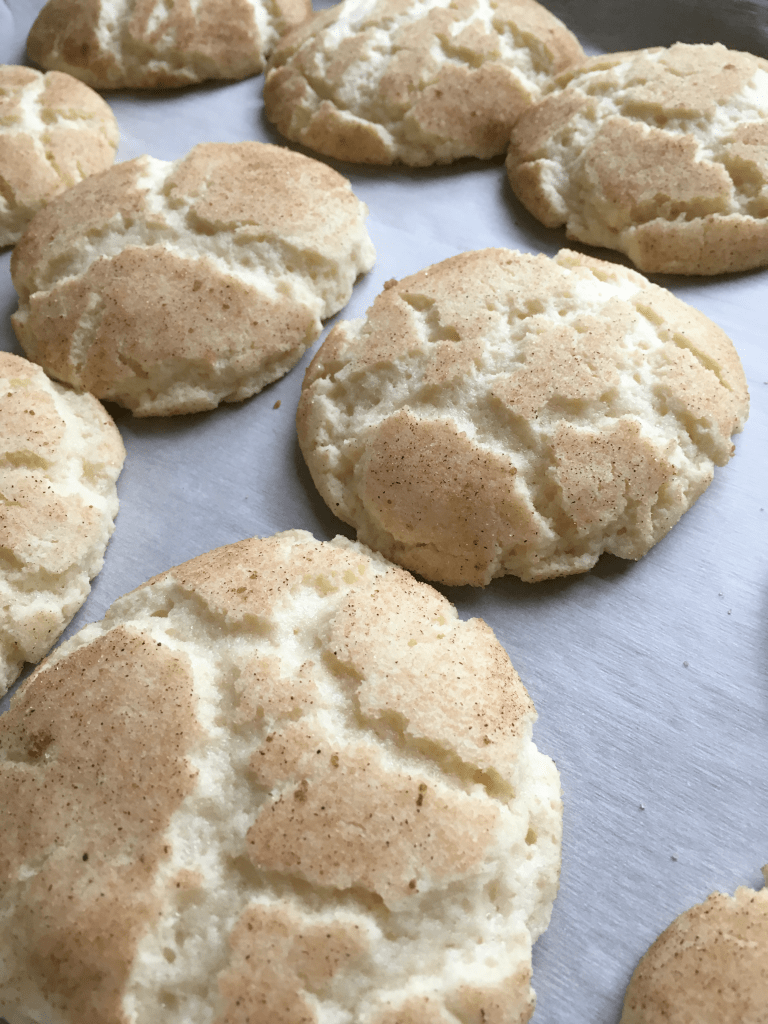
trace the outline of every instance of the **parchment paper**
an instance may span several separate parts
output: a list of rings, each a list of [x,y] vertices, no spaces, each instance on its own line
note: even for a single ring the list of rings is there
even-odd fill
[[[768,488],[765,474],[768,403],[768,270],[716,278],[654,278],[720,324],[735,342],[748,376],[752,410],[733,459],[671,533],[637,564],[606,556],[589,575],[530,585],[507,577],[483,589],[443,588],[464,617],[480,615],[494,627],[540,711],[534,739],[560,767],[565,805],[562,883],[549,930],[534,948],[535,1024],[617,1024],[626,983],[647,945],[679,913],[715,889],[730,892],[739,884],[761,885],[760,866],[768,860],[768,704],[766,654]],[[102,616],[113,600],[154,574],[218,545],[299,526],[324,539],[346,531],[317,496],[295,441],[294,415],[308,354],[288,376],[247,402],[191,417],[139,420],[111,405],[129,453],[118,486],[121,504],[115,532],[91,595],[65,635]],[[369,227],[379,258],[340,317],[360,316],[389,277],[398,278],[462,250],[498,245],[552,255],[566,243],[563,232],[544,229],[523,210],[508,188],[501,160],[424,170],[364,168],[334,163],[370,207]],[[549,0],[549,7],[570,26],[590,53],[683,41],[719,42],[768,57],[768,0]],[[107,93],[122,132],[119,160],[146,153],[175,160],[200,141],[255,139],[283,143],[262,115],[261,76],[243,82],[159,93]],[[0,0],[0,62],[25,63],[24,41],[39,4],[32,0]],[[16,307],[7,251],[0,255],[0,348],[20,353],[8,317]],[[588,250],[606,259],[622,259],[606,250]]]

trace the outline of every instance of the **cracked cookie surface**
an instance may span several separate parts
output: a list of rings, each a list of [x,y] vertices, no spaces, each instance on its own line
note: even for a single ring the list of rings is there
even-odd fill
[[[311,0],[125,0],[48,0],[31,28],[27,42],[28,56],[41,66],[68,72],[99,89],[180,87],[211,79],[238,80],[262,71],[265,60],[279,37],[311,15]]]
[[[722,46],[677,44],[667,49],[652,49],[596,57],[560,76],[551,94],[523,114],[512,132],[506,167],[513,190],[529,211],[550,228],[565,225],[568,238],[625,252],[643,272],[709,275],[750,269],[768,264],[768,61],[751,54],[729,50]]]
[[[731,433],[740,430],[748,411],[748,393],[741,363],[727,335],[707,318],[635,272],[563,249],[554,260],[498,248],[461,254],[388,286],[363,318],[335,325],[308,369],[296,418],[301,448],[317,488],[333,512],[358,530],[358,539],[425,578],[448,584],[486,585],[494,576],[513,574],[530,581],[587,571],[604,551],[637,560],[668,531],[710,483],[715,465],[725,464],[733,451]]]
[[[280,41],[269,61],[263,98],[267,115],[285,136],[323,154],[352,162],[383,164],[398,162],[419,166],[449,162],[467,156],[488,158],[506,151],[511,127],[523,109],[538,98],[556,73],[584,58],[581,46],[564,25],[534,0],[348,0],[318,14]]]
[[[36,663],[47,653],[91,591],[89,581],[100,571],[118,508],[116,482],[126,454],[116,424],[92,395],[75,393],[51,381],[39,367],[25,359],[5,352],[0,353],[0,694],[4,693],[27,662]]]
[[[348,180],[319,162],[273,145],[246,143],[201,144],[174,164],[146,156],[117,166],[63,196],[43,212],[13,254],[11,269],[20,304],[11,321],[25,353],[58,379],[128,407],[138,416],[196,412],[249,397],[290,369],[322,330],[321,318],[329,317],[348,301],[357,275],[371,268],[376,254],[363,222],[368,209],[353,195]]]
[[[119,140],[117,122],[109,106],[98,94],[70,75],[54,71],[44,74],[28,67],[0,64],[0,247],[12,244],[18,240],[37,211],[53,198],[90,175],[108,169],[113,163]]]
[[[87,627],[56,651],[21,690],[0,722],[0,933],[4,952],[0,1012],[13,1024],[35,1019],[110,1024],[218,1024],[264,1020],[295,1024],[391,1024],[395,1021],[527,1021],[532,1011],[531,944],[548,924],[559,875],[561,808],[558,770],[531,742],[534,706],[493,632],[479,619],[462,621],[446,598],[362,546],[340,537],[328,544],[295,531],[220,548],[157,577],[115,603],[102,622]]]
[[[717,1021],[721,1024],[743,1024],[763,1021],[768,1003],[768,967],[764,956],[768,944],[768,867],[763,867],[766,886],[756,891],[745,886],[738,887],[733,896],[718,892],[713,893],[702,903],[681,913],[649,948],[638,965],[627,989],[620,1024],[698,1024],[703,1021]]]

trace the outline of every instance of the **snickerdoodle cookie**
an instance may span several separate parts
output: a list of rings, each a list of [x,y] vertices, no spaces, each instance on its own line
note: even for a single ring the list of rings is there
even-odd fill
[[[254,142],[197,145],[185,158],[171,163],[145,156],[119,165],[61,196],[37,216],[13,254],[11,269],[20,304],[12,322],[25,353],[56,378],[128,407],[140,416],[196,412],[246,398],[288,371],[321,332],[321,322],[348,302],[356,276],[372,267],[375,253],[364,224],[367,208],[354,195],[347,179],[320,162],[282,148]]]
[[[761,1024],[768,1019],[768,886],[757,891],[740,886],[733,897],[716,891],[706,901],[682,913],[657,939],[642,958],[628,986],[620,1024]],[[768,867],[763,872],[768,883]]]
[[[65,71],[100,89],[127,88],[164,88],[184,86],[210,79],[240,79],[259,72],[279,37],[311,15],[311,0],[178,0],[160,5],[151,0],[48,0],[33,25],[27,40],[28,57],[43,67]]]
[[[56,651],[24,686],[0,722],[0,947],[0,1012],[10,1022],[189,1024],[345,1021],[368,1024],[526,1021],[532,1012],[531,944],[547,926],[559,876],[561,808],[558,770],[530,739],[535,709],[503,649],[482,620],[461,621],[446,598],[369,551],[342,538],[322,545],[307,533],[294,532],[219,549],[169,571],[116,602],[101,622],[87,627]]]
[[[748,397],[744,373],[731,341],[712,321],[634,271],[564,250],[553,260],[498,248],[461,254],[388,286],[363,318],[334,326],[307,371],[297,419],[301,448],[316,485],[332,511],[358,530],[358,539],[426,578],[449,584],[485,585],[495,576],[513,574],[530,581],[587,571],[604,551],[637,560],[668,531],[710,483],[715,465],[726,463],[733,450],[731,438],[747,417]]]
[[[523,114],[513,130],[506,168],[513,189],[528,210],[550,228],[565,224],[568,238],[625,252],[641,271],[711,275],[768,265],[768,62],[751,54],[729,50],[721,45],[675,45],[668,49],[654,49],[596,57],[562,75],[551,94]]]
[[[419,166],[449,162],[465,156],[488,158],[506,151],[511,127],[523,109],[540,96],[557,72],[583,59],[582,47],[562,23],[534,0],[348,0],[320,13],[281,40],[270,60],[264,88],[265,113],[285,136],[323,154],[348,161],[378,164],[402,163]]]
[[[76,393],[49,380],[38,366],[10,353],[0,351],[0,695],[6,691],[26,662],[36,663],[47,653],[89,594],[91,580],[101,568],[118,506],[116,483],[126,454],[116,424],[92,395]]]
[[[111,109],[97,93],[69,75],[53,71],[45,75],[30,68],[12,65],[0,65],[0,183],[0,247],[16,242],[36,212],[50,200],[89,175],[106,169],[112,165],[119,140],[118,126]]]

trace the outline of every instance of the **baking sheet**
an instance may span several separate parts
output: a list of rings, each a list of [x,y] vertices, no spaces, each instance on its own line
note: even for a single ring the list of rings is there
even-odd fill
[[[768,270],[711,279],[654,277],[721,325],[732,338],[744,364],[752,398],[751,418],[736,442],[736,455],[679,525],[638,564],[607,556],[588,575],[530,585],[506,577],[484,589],[442,588],[464,618],[479,614],[494,627],[540,711],[534,739],[560,767],[565,805],[562,881],[549,930],[534,948],[535,1024],[617,1024],[625,987],[639,956],[675,915],[713,891],[761,885],[760,866],[768,860],[768,691],[766,673],[768,488],[765,469],[768,407]],[[292,372],[247,402],[194,416],[141,420],[112,405],[128,456],[118,485],[121,507],[103,571],[66,635],[100,618],[114,599],[155,574],[220,544],[290,528],[305,528],[323,540],[349,530],[336,520],[317,496],[295,441],[294,416],[304,370],[320,340]],[[552,255],[565,243],[563,232],[544,229],[515,201],[499,160],[423,170],[364,168],[327,161],[347,176],[370,209],[369,227],[379,258],[337,319],[361,315],[390,276],[398,278],[462,250],[498,245]],[[768,57],[768,0],[550,0],[548,6],[571,27],[589,53],[682,41],[720,42]],[[261,76],[240,83],[202,86],[168,93],[107,92],[121,129],[120,160],[143,154],[176,160],[198,142],[252,139],[284,143],[262,115]],[[29,0],[0,0],[0,63],[25,63],[25,36],[40,4]],[[8,317],[16,307],[7,251],[0,255],[0,348],[20,353]],[[607,259],[622,259],[606,250],[584,250]]]

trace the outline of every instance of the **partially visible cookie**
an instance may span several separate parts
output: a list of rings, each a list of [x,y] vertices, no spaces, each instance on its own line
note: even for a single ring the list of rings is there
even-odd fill
[[[323,154],[352,162],[380,164],[402,163],[419,166],[449,162],[465,156],[488,158],[506,151],[512,125],[523,109],[539,97],[556,73],[584,58],[580,44],[561,22],[533,0],[361,0],[348,0],[320,13],[281,40],[270,61],[264,88],[265,113],[285,136]]]
[[[119,140],[117,123],[110,108],[98,94],[69,75],[57,72],[41,73],[30,68],[12,65],[0,65],[0,183],[0,246],[10,245],[17,241],[36,212],[50,200],[89,175],[105,170],[112,165]]]
[[[353,195],[348,180],[322,163],[285,149],[254,142],[198,145],[184,158],[171,164],[146,156],[119,165],[62,196],[36,218],[13,255],[11,270],[20,303],[12,322],[25,353],[56,378],[130,408],[139,416],[197,412],[250,396],[291,368],[322,330],[322,321],[347,303],[357,275],[371,268],[376,254],[363,224],[368,208]]]
[[[732,433],[740,430],[748,411],[747,383],[737,354],[725,333],[700,313],[633,271],[563,249],[554,260],[498,248],[461,254],[388,286],[362,319],[336,324],[308,369],[296,418],[301,448],[317,488],[334,513],[357,529],[358,539],[425,578],[448,584],[486,585],[494,576],[512,574],[531,581],[587,571],[604,552],[636,560],[665,535],[710,483],[715,465],[723,465],[733,452]]]
[[[768,868],[763,868],[767,886],[758,891],[739,886],[733,897],[718,892],[711,894],[705,902],[684,912],[664,931],[644,955],[634,973],[627,990],[620,1024],[764,1024],[768,1019]]]
[[[35,364],[6,352],[0,352],[0,581],[0,694],[4,693],[27,662],[36,663],[46,654],[89,594],[90,580],[99,572],[118,508],[116,481],[126,456],[120,435],[112,419],[92,395],[75,393],[53,382]]]
[[[99,89],[180,87],[210,79],[241,79],[262,71],[265,59],[281,35],[311,15],[311,0],[180,0],[162,5],[149,0],[48,0],[31,28],[27,42],[28,57],[43,67],[66,71]]]
[[[550,228],[565,224],[568,238],[623,251],[644,272],[712,275],[768,265],[768,61],[750,54],[729,50],[722,46],[677,44],[667,49],[652,49],[596,57],[560,76],[557,89],[522,115],[513,131],[506,165],[513,190],[530,212]]]
[[[546,929],[558,884],[562,811],[558,771],[531,741],[534,706],[492,630],[479,619],[461,620],[447,599],[368,550],[343,538],[325,544],[297,531],[220,548],[161,575],[115,603],[104,618],[59,647],[22,688],[0,721],[0,1013],[12,1024],[30,1019],[68,1024],[248,1024],[525,1022],[533,1010],[531,943]]]

